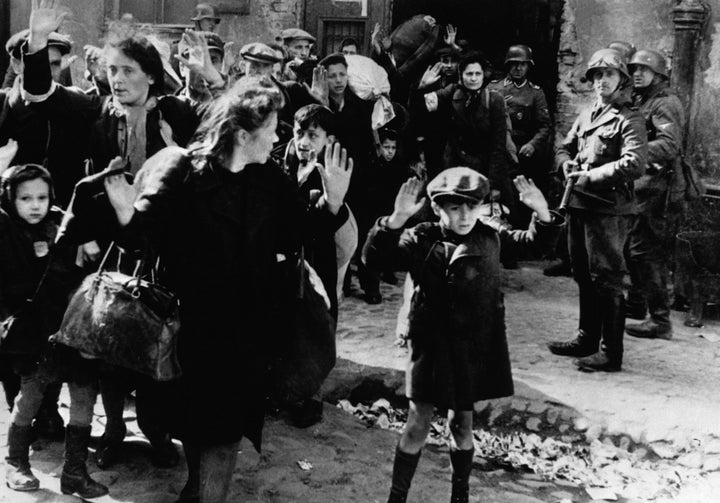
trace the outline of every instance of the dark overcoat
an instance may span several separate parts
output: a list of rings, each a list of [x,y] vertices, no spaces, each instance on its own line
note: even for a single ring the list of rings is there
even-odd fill
[[[382,217],[371,231],[364,249],[363,258],[369,268],[379,271],[389,267],[410,272],[414,288],[409,314],[408,335],[412,346],[406,374],[406,395],[414,401],[431,403],[442,409],[471,410],[475,401],[513,395],[513,385],[505,327],[505,319],[499,255],[501,246],[535,245],[552,248],[559,232],[561,218],[557,215],[553,224],[533,223],[527,231],[511,230],[497,219],[480,220],[467,236],[458,236],[435,223],[423,223],[403,232],[387,228]]]
[[[203,445],[232,443],[246,436],[259,449],[264,418],[268,371],[272,358],[283,344],[281,337],[290,333],[291,312],[289,304],[295,291],[290,277],[298,247],[299,234],[304,211],[291,180],[275,163],[247,166],[242,172],[233,174],[212,162],[204,161],[193,162],[187,151],[178,147],[168,147],[147,160],[136,181],[140,188],[132,221],[122,229],[116,229],[115,237],[125,249],[139,249],[149,243],[160,258],[161,270],[159,281],[179,296],[181,317],[179,356],[184,375],[179,384],[180,395],[173,413],[175,433],[181,440]],[[63,237],[82,241],[99,223],[81,217],[86,212],[80,211],[77,218],[66,219]],[[105,226],[118,226],[110,219]]]

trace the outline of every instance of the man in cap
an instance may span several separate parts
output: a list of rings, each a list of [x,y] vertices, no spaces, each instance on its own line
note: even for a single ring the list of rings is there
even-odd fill
[[[568,203],[568,237],[573,276],[579,288],[579,319],[578,334],[573,340],[552,342],[548,345],[553,354],[577,357],[576,364],[580,370],[613,372],[621,370],[625,322],[623,284],[625,264],[623,252],[637,207],[633,196],[633,181],[642,175],[647,161],[647,139],[644,117],[630,108],[623,91],[631,82],[623,56],[613,49],[602,49],[592,54],[585,77],[593,83],[596,99],[592,106],[582,111],[556,152],[556,161],[572,191]]]
[[[288,59],[287,66],[296,74],[298,82],[302,82],[309,83],[312,77],[312,69],[316,66],[317,62],[311,59],[311,48],[317,39],[305,31],[298,28],[285,29],[281,34],[281,37],[288,53]]]
[[[673,237],[677,231],[679,219],[684,211],[684,193],[685,185],[681,163],[682,138],[685,121],[683,106],[678,97],[669,90],[668,81],[669,75],[665,58],[658,52],[651,50],[639,50],[631,58],[629,68],[633,78],[633,101],[645,119],[648,137],[648,162],[644,173],[635,183],[635,190],[639,211],[631,228],[628,249],[628,267],[632,283],[627,300],[626,313],[630,318],[644,319],[647,307],[651,316],[647,320],[626,326],[626,333],[634,337],[670,339],[672,335],[670,316],[670,305],[667,287],[669,274],[668,264],[674,244]]]
[[[196,31],[207,32],[214,32],[221,19],[217,14],[216,9],[213,5],[206,3],[198,3],[195,8],[195,14],[191,19],[194,23]]]
[[[53,80],[64,85],[70,85],[72,84],[68,65],[64,64],[64,59],[70,52],[72,48],[72,44],[69,37],[56,33],[52,33],[48,42],[50,66]],[[20,48],[27,39],[29,34],[29,30],[25,29],[11,36],[6,43],[6,51],[10,58],[11,64],[6,72],[2,87],[12,87],[16,76],[22,74],[22,66]]]
[[[292,81],[281,82],[273,75],[274,65],[281,61],[276,50],[265,44],[259,42],[255,42],[243,46],[240,51],[242,69],[245,76],[267,76],[280,90],[284,96],[284,106],[278,115],[278,127],[276,131],[279,138],[277,152],[284,154],[284,147],[292,137],[294,115],[297,110],[306,105],[313,104],[325,104],[327,100],[327,90],[326,73],[323,67],[317,67],[313,72],[313,87]]]

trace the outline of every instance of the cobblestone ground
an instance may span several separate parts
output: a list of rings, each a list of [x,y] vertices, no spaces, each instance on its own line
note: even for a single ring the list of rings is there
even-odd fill
[[[591,441],[600,438],[632,450],[641,444],[655,457],[705,472],[701,486],[668,501],[711,503],[720,500],[720,443],[709,438],[718,430],[720,411],[717,389],[720,378],[720,344],[698,337],[698,333],[720,333],[720,323],[710,320],[706,329],[693,330],[683,327],[678,313],[674,313],[675,337],[672,341],[644,341],[627,338],[624,371],[617,374],[585,374],[577,372],[568,360],[550,355],[544,347],[548,340],[572,336],[576,320],[575,287],[568,278],[547,279],[541,273],[542,263],[524,263],[521,270],[507,272],[506,291],[507,324],[517,389],[515,398],[478,405],[486,426],[517,427],[544,435],[564,435],[569,440]],[[232,487],[231,502],[385,502],[397,433],[366,425],[345,412],[326,404],[324,421],[303,431],[289,426],[280,418],[268,418],[263,453],[257,455],[247,443],[243,443]],[[347,298],[341,307],[341,324],[338,334],[338,355],[361,364],[394,369],[403,369],[406,350],[393,346],[395,318],[400,303],[401,287],[382,284],[385,303],[372,307],[355,297]],[[110,495],[93,501],[124,503],[173,503],[184,482],[185,468],[157,469],[147,459],[148,443],[140,436],[131,406],[124,415],[130,431],[120,464],[105,473],[89,463],[93,477],[110,486]],[[562,481],[549,482],[532,473],[513,472],[478,466],[473,474],[471,502],[511,503],[566,502],[584,503],[592,500],[584,488]],[[11,492],[0,479],[0,502],[69,503],[80,500],[59,494],[59,474],[62,464],[62,443],[37,441],[30,459],[43,489],[32,493]],[[426,447],[410,497],[411,502],[435,503],[449,500],[450,467],[446,447]],[[0,444],[6,444],[8,413],[0,411]],[[98,403],[93,435],[101,435],[104,421],[102,407]],[[67,394],[63,392],[61,413],[67,417]],[[624,502],[644,501],[642,492],[633,499],[617,499]]]

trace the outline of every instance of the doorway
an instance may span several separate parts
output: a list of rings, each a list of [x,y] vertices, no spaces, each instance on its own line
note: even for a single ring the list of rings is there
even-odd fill
[[[545,92],[551,113],[555,111],[558,77],[558,68],[557,57],[559,45],[564,0],[394,0],[392,12],[392,29],[416,14],[427,14],[432,16],[442,25],[453,24],[458,30],[457,40],[467,40],[472,48],[481,50],[489,59],[498,76],[503,75],[503,66],[506,50],[511,44],[527,44],[533,49],[535,66],[529,76],[530,80],[541,87]]]

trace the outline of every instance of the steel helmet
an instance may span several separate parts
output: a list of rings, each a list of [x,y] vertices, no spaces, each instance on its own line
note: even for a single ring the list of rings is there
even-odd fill
[[[634,66],[639,65],[643,65],[648,67],[655,73],[665,78],[669,78],[666,60],[659,52],[651,50],[638,50],[633,56],[628,66],[631,71],[634,71]]]
[[[532,65],[534,65],[533,57],[531,48],[526,45],[519,44],[517,45],[513,45],[508,48],[505,59],[505,65],[511,62],[527,62]]]
[[[585,77],[588,81],[592,81],[592,73],[597,69],[609,68],[617,70],[629,80],[630,78],[625,61],[621,53],[614,49],[605,48],[597,51],[593,54],[589,61]]]
[[[607,48],[613,49],[620,53],[628,62],[637,50],[635,46],[632,43],[624,41],[614,41],[608,44]]]

